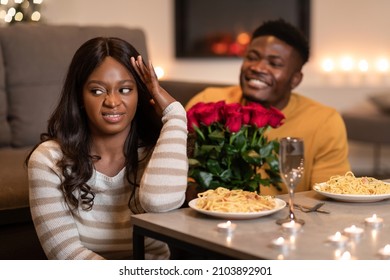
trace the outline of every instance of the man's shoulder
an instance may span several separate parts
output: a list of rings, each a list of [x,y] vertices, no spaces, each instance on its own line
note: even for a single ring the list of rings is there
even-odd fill
[[[309,97],[300,94],[294,93],[293,92],[292,97],[296,100],[295,104],[301,108],[304,107],[308,109],[317,110],[318,110],[331,113],[331,112],[335,112],[337,113],[336,109],[328,105],[322,103]]]
[[[294,94],[294,105],[290,107],[287,114],[290,118],[299,119],[304,119],[306,123],[316,124],[320,127],[327,123],[337,128],[341,125],[343,125],[343,120],[341,114],[334,108],[330,106],[308,97],[297,94]]]
[[[206,103],[211,102],[215,102],[219,101],[224,100],[228,103],[240,102],[242,96],[242,92],[238,84],[233,86],[215,87],[208,87],[194,96],[190,100],[186,105],[186,109],[188,109],[194,105],[199,102],[204,102]]]
[[[242,92],[239,86],[225,86],[223,87],[208,87],[204,89],[204,90],[197,94],[197,96],[202,96],[205,100],[207,102],[213,102],[217,101],[230,99],[235,98],[241,99],[242,95]]]

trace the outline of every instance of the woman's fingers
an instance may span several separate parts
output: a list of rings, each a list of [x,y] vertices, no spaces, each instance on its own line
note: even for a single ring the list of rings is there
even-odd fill
[[[152,96],[154,102],[160,110],[164,110],[169,104],[175,101],[175,99],[159,85],[158,79],[153,66],[151,62],[146,65],[143,61],[141,55],[136,58],[132,57],[131,62],[137,73],[141,78],[147,87]]]
[[[155,85],[157,83],[158,85],[157,77],[151,64],[152,63],[148,63],[148,65],[145,65],[141,56],[136,57],[138,58],[131,57],[131,63],[142,80],[146,85],[150,91],[152,90],[151,86]]]
[[[138,63],[133,56],[132,58],[131,56],[130,60],[133,67],[142,80],[143,81],[144,81],[143,78],[143,76],[140,71]]]

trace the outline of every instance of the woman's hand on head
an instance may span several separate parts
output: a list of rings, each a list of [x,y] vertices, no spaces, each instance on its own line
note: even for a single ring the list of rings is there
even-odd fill
[[[146,65],[144,63],[141,56],[136,57],[138,58],[131,57],[131,63],[140,77],[147,87],[153,98],[151,102],[155,109],[160,113],[170,104],[176,100],[165,90],[159,85],[158,79],[151,62]]]

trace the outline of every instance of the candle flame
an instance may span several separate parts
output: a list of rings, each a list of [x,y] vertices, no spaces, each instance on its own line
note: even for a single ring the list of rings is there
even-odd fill
[[[351,253],[349,251],[345,251],[341,256],[341,258],[339,259],[347,260],[351,259]]]
[[[281,244],[284,243],[284,238],[283,237],[279,237],[278,239],[277,237],[277,241],[276,239],[277,244]]]

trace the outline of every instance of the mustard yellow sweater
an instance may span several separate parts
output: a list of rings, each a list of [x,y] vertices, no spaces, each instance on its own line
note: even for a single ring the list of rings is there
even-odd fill
[[[282,111],[286,118],[283,125],[276,129],[269,130],[268,137],[270,140],[289,136],[303,138],[305,145],[305,162],[304,166],[305,170],[304,177],[295,191],[303,191],[310,190],[314,183],[324,182],[334,175],[343,175],[350,170],[350,165],[348,159],[348,145],[345,125],[339,113],[334,109],[323,105],[306,97],[293,93],[288,104]],[[208,88],[192,98],[186,105],[187,110],[195,104],[199,102],[213,102],[224,100],[228,103],[232,103],[237,102],[242,103],[242,92],[239,86],[230,86],[232,87],[212,88]],[[280,192],[273,188],[265,187],[261,189],[261,194],[270,194],[274,195],[288,192],[283,185],[283,190]]]

